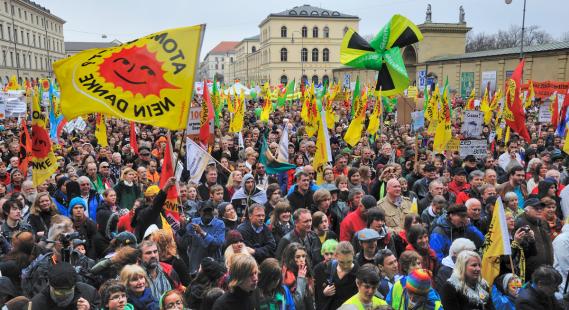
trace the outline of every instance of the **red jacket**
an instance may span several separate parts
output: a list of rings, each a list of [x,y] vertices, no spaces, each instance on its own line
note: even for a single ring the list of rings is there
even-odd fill
[[[410,250],[414,251],[418,253],[422,256],[422,268],[429,270],[434,274],[436,274],[438,267],[437,258],[436,254],[433,249],[429,248],[428,252],[424,255],[413,247],[412,244],[408,244],[405,249],[406,250]]]
[[[128,231],[129,232],[134,233],[134,229],[131,225],[131,221],[134,214],[134,209],[132,209],[126,214],[120,217],[118,222],[117,227],[118,232]]]
[[[460,186],[456,184],[456,183],[454,180],[448,183],[448,190],[452,192],[457,196],[459,195],[459,193],[470,188],[470,184],[466,183]]]
[[[340,241],[351,241],[355,233],[362,229],[366,228],[367,224],[365,220],[361,216],[361,212],[362,214],[361,208],[357,208],[356,210],[348,214],[342,221],[340,225]]]

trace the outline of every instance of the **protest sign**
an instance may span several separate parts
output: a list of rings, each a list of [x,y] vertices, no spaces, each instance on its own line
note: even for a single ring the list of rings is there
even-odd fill
[[[551,108],[550,110],[551,101],[549,100],[545,100],[541,105],[539,108],[538,121],[544,123],[552,122],[551,121]]]
[[[460,158],[464,158],[469,155],[474,155],[477,159],[481,159],[487,157],[487,148],[488,144],[486,140],[460,140]]]
[[[484,112],[479,111],[466,110],[468,111],[464,111],[463,117],[463,121],[461,129],[461,133],[465,138],[478,137],[482,134],[484,116]]]
[[[424,111],[415,111],[417,112],[412,112],[411,115],[413,121],[412,126],[412,130],[415,132],[419,131],[424,128]]]
[[[453,138],[447,143],[446,148],[446,150],[449,152],[458,152],[460,149],[460,139],[454,138]]]
[[[190,108],[190,113],[188,119],[188,123],[187,130],[186,134],[192,139],[199,142],[199,135],[201,126],[200,117],[200,113],[202,107],[199,106]],[[210,134],[208,140],[208,144],[213,144],[214,140],[214,123],[213,125],[214,120],[210,120]]]

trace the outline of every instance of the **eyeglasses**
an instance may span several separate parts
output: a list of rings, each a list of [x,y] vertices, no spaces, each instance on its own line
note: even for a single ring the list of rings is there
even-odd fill
[[[176,307],[183,306],[183,302],[180,300],[178,300],[178,301],[166,304],[165,307],[165,309],[175,309]]]

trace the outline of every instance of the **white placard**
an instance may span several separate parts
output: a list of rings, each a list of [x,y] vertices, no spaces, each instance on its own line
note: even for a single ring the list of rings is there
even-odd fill
[[[461,140],[460,145],[460,158],[464,158],[469,155],[474,155],[477,159],[481,159],[486,158],[487,154],[487,148],[488,144],[486,140]]]
[[[550,108],[551,104],[551,101],[547,99],[547,100],[544,101],[539,108],[539,112],[538,121],[542,123],[547,123],[551,122],[551,112]]]
[[[482,133],[484,116],[484,112],[478,111],[466,110],[468,111],[464,111],[463,118],[463,123],[461,129],[461,134],[466,138],[476,137],[480,137]]]

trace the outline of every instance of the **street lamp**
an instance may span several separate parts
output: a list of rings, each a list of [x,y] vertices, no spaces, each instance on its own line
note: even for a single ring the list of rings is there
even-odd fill
[[[294,44],[294,35],[295,33],[299,33],[301,37],[301,78],[300,77],[301,84],[305,82],[302,79],[302,78],[304,75],[304,62],[302,58],[302,50],[304,49],[303,38],[302,34],[300,31],[296,30],[297,31],[292,31],[292,34],[291,43]]]
[[[523,9],[522,21],[521,36],[520,56],[520,60],[523,59],[523,54],[524,40],[525,26],[525,22],[526,4],[526,0],[524,0]],[[512,3],[512,0],[505,0],[505,3],[509,5],[510,4]]]

